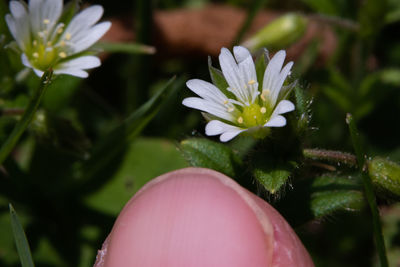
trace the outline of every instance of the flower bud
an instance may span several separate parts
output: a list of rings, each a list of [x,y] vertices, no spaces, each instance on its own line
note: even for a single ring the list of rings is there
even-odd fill
[[[400,165],[396,164],[396,163],[381,157],[376,157],[368,162],[368,170],[374,186],[379,193],[386,197],[390,197],[400,199]]]
[[[267,25],[259,31],[252,37],[241,45],[247,47],[250,51],[254,51],[263,47],[267,47],[269,49],[279,49],[284,48],[290,45],[302,37],[306,29],[307,25],[307,19],[303,16],[299,14],[293,13],[289,13],[278,18]]]
[[[226,176],[213,170],[201,168],[187,168],[165,174],[155,179],[143,187],[126,205],[118,217],[112,230],[98,254],[95,267],[173,266],[217,266],[221,267],[248,266],[314,266],[308,253],[290,226],[276,210],[263,200],[248,191]]]

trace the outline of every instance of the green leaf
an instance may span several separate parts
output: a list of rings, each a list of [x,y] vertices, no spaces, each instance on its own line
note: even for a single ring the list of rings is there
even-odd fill
[[[95,49],[100,49],[106,52],[117,53],[138,54],[154,54],[156,51],[155,47],[150,46],[141,44],[133,43],[119,43],[103,42],[99,42],[92,47]]]
[[[175,77],[169,80],[167,84],[162,88],[149,100],[120,124],[116,127],[106,136],[95,144],[92,151],[91,156],[88,161],[84,162],[82,166],[78,167],[77,172],[79,176],[84,177],[84,182],[89,188],[93,178],[96,179],[95,176],[103,171],[118,155],[122,151],[123,151],[127,144],[133,140],[154,117],[161,108],[163,102],[169,95],[173,93],[173,90],[168,90],[175,79]]]
[[[146,183],[152,179],[166,172],[186,167],[187,163],[173,143],[167,140],[152,138],[137,138],[135,141],[128,144],[128,148],[119,168],[112,177],[101,189],[87,197],[85,201],[89,206],[104,213],[116,216],[121,209],[130,198]]]
[[[320,218],[338,211],[356,211],[362,209],[364,206],[365,201],[361,189],[361,187],[357,181],[348,178],[329,176],[316,177],[310,189],[312,190],[310,206],[312,213],[316,218]]]
[[[360,6],[358,14],[358,18],[360,25],[360,35],[366,39],[370,40],[377,35],[379,31],[384,24],[386,15],[388,10],[387,7],[387,0],[366,0]]]
[[[207,139],[197,138],[193,138],[184,140],[180,144],[180,148],[184,156],[191,166],[209,168],[223,173],[233,178],[237,175],[237,169],[241,163],[239,158],[233,152],[230,148],[222,144],[211,141]]]
[[[310,8],[319,13],[321,13],[331,15],[340,15],[340,11],[341,7],[345,1],[346,0],[339,0],[341,1],[335,0],[301,0],[306,4],[310,7]]]
[[[9,203],[9,207],[11,219],[11,223],[17,250],[19,254],[22,267],[34,267],[34,265],[31,254],[28,242],[25,234],[21,224],[17,215],[12,205],[10,204]]]
[[[289,178],[291,174],[292,173],[288,170],[284,168],[278,168],[270,170],[260,169],[261,168],[256,168],[253,173],[257,181],[261,183],[264,187],[269,192],[272,194],[275,194],[279,192],[283,185],[285,185]]]

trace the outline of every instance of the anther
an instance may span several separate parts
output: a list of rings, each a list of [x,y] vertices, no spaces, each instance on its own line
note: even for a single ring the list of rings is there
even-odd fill
[[[60,52],[59,55],[61,58],[66,58],[67,56],[68,55],[64,52]]]
[[[226,110],[229,112],[235,111],[234,110],[234,108],[232,107],[230,107]]]
[[[50,22],[50,20],[48,19],[44,19],[43,22],[45,24],[49,24]]]
[[[229,103],[229,101],[228,100],[224,100],[223,104],[225,105]]]
[[[247,84],[251,85],[256,83],[256,81],[255,80],[251,80],[247,82],[249,83]]]
[[[68,40],[72,39],[71,38],[71,34],[67,32],[65,35],[65,39]]]
[[[237,120],[237,122],[241,124],[242,122],[243,124],[243,118],[241,117],[240,116]]]
[[[260,111],[262,114],[266,113],[266,108],[264,107],[263,106],[260,110]]]
[[[259,97],[264,101],[266,101],[266,97],[270,94],[270,90],[266,89],[265,88],[262,92],[261,96]]]
[[[33,46],[37,46],[37,40],[33,40]]]
[[[39,56],[40,55],[36,52],[35,52],[32,54],[34,58],[38,58]]]

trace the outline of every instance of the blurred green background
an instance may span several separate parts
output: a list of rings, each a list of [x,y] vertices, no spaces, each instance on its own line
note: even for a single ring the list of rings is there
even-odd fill
[[[307,99],[307,114],[310,118],[308,133],[300,139],[303,146],[352,152],[352,146],[345,119],[346,113],[350,112],[356,118],[367,153],[370,157],[379,155],[400,163],[400,0],[284,0],[247,0],[213,1],[203,0],[105,1],[84,1],[83,4],[102,4],[105,10],[104,20],[112,20],[113,27],[105,39],[109,42],[135,42],[155,47],[157,51],[152,55],[121,52],[102,52],[102,66],[92,71],[86,80],[62,75],[55,78],[45,96],[33,122],[13,152],[0,169],[0,267],[20,266],[11,231],[8,203],[12,203],[21,219],[31,247],[36,266],[92,266],[97,252],[110,230],[117,215],[126,202],[144,183],[163,173],[191,165],[178,148],[180,141],[192,137],[204,137],[205,120],[198,111],[187,109],[181,105],[182,98],[192,95],[184,83],[192,77],[210,81],[206,55],[211,56],[214,66],[218,67],[218,52],[221,46],[231,47],[234,42],[241,43],[249,39],[266,24],[282,15],[295,12],[305,20],[305,25],[287,29],[277,23],[268,33],[278,35],[274,41],[267,38],[264,45],[273,53],[280,49],[288,49],[288,58],[296,63],[291,76],[297,79]],[[294,181],[282,197],[270,200],[295,228],[315,262],[316,266],[378,266],[372,235],[370,215],[365,207],[349,208],[305,221],[298,220],[288,211],[287,204],[295,207],[300,213],[309,214],[307,205],[296,207],[297,201],[290,201],[297,188]],[[5,46],[12,40],[3,18],[8,11],[8,1],[0,0],[0,143],[6,139],[27,103],[32,90],[38,86],[39,78],[23,70],[18,54]],[[400,206],[394,199],[377,198],[381,210],[390,266],[400,266]],[[176,78],[171,84],[167,96],[144,110],[144,116],[135,119],[135,111],[160,91],[174,74]],[[349,172],[339,170],[336,174],[346,176]],[[309,173],[322,174],[323,170],[313,170]]]

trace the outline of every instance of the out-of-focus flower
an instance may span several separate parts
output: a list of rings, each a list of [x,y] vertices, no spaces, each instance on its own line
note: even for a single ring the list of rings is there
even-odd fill
[[[314,266],[310,256],[293,230],[281,215],[269,204],[252,193],[243,188],[230,178],[213,170],[201,168],[187,168],[165,174],[155,179],[143,187],[126,205],[118,217],[111,232],[107,238],[98,254],[95,267],[189,266],[196,267],[210,266],[229,267],[249,266],[254,267],[285,267],[289,266],[306,267]]]
[[[100,66],[100,60],[95,56],[87,54],[86,50],[96,42],[107,32],[111,25],[110,21],[96,24],[103,14],[103,8],[98,5],[92,6],[85,9],[70,19],[66,16],[63,16],[63,0],[30,0],[28,5],[21,1],[12,0],[9,4],[11,14],[6,14],[6,21],[9,29],[22,53],[21,58],[24,65],[29,68],[32,68],[39,77],[48,69],[52,68],[55,74],[67,74],[84,78],[89,75],[85,70]]]
[[[223,75],[227,83],[228,88],[220,88],[208,82],[197,79],[188,80],[187,84],[188,88],[201,97],[190,97],[183,100],[183,105],[206,112],[206,116],[210,121],[206,127],[206,135],[220,135],[220,141],[225,142],[230,140],[239,134],[246,131],[250,131],[256,136],[265,136],[266,127],[281,127],[286,125],[286,120],[281,114],[292,111],[296,108],[293,103],[285,99],[292,87],[291,85],[284,86],[285,81],[290,72],[293,62],[290,62],[282,67],[287,53],[283,50],[277,52],[267,65],[262,79],[258,79],[254,62],[250,53],[245,47],[237,46],[233,48],[234,57],[228,49],[222,47],[219,59]]]

